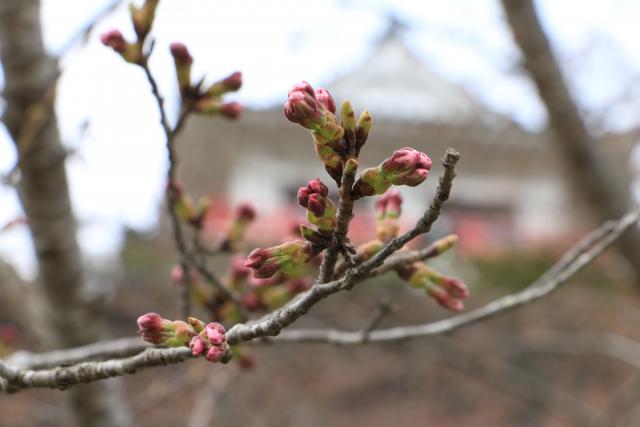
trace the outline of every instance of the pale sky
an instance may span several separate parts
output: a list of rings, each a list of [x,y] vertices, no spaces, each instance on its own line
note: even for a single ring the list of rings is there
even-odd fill
[[[386,14],[394,14],[410,26],[404,36],[408,46],[433,71],[462,86],[487,106],[512,118],[527,129],[541,129],[545,124],[545,114],[530,83],[517,69],[518,54],[503,23],[498,2],[491,0],[425,1],[407,0],[343,1],[260,0],[227,2],[208,0],[162,0],[153,33],[158,40],[152,66],[171,109],[176,107],[174,72],[168,46],[173,40],[186,43],[195,59],[194,76],[206,75],[212,80],[241,69],[245,83],[235,98],[252,108],[263,108],[282,103],[291,84],[304,79],[315,85],[325,85],[360,65],[374,49],[374,41],[387,29]],[[97,41],[100,33],[114,27],[130,36],[132,31],[124,5],[96,28],[87,44],[72,50],[62,61],[63,72],[56,106],[64,143],[79,153],[67,162],[74,206],[82,226],[79,235],[84,251],[97,257],[112,254],[120,247],[124,226],[148,231],[157,223],[166,167],[164,145],[155,105],[140,69],[127,64]],[[624,130],[635,126],[640,120],[640,50],[639,1],[539,0],[540,13],[578,99],[588,117],[601,119],[606,129]],[[42,0],[42,18],[47,49],[56,56],[87,21],[112,1],[106,0]],[[34,276],[32,251],[25,227],[16,227],[0,234],[0,256],[15,263],[25,277]],[[0,227],[21,214],[14,189],[0,186]],[[15,150],[0,125],[0,173],[6,173],[15,161]],[[89,123],[86,134],[81,131],[84,123]]]

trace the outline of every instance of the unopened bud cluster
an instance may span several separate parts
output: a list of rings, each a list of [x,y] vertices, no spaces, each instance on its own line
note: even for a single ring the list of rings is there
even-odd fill
[[[217,362],[225,360],[230,351],[226,339],[225,327],[218,323],[205,324],[196,318],[190,317],[187,322],[179,320],[173,321],[162,318],[158,313],[148,313],[139,317],[137,321],[140,336],[146,341],[155,345],[166,345],[172,347],[189,347],[195,357],[204,355],[207,360]]]
[[[439,304],[443,307],[453,311],[461,311],[464,307],[463,300],[467,298],[469,294],[468,288],[460,279],[453,277],[443,275],[427,265],[423,262],[416,262],[407,266],[397,269],[398,275],[409,283],[412,287],[423,290]]]
[[[203,114],[218,115],[231,119],[237,119],[243,111],[243,106],[237,102],[225,102],[222,98],[225,94],[239,90],[242,84],[242,76],[240,72],[235,72],[207,87],[203,87],[201,83],[193,84],[191,80],[191,69],[193,62],[193,58],[185,44],[179,42],[175,42],[170,44],[170,52],[173,57],[178,85],[184,106],[188,110]],[[149,53],[144,50],[146,39],[151,30],[159,0],[146,0],[141,7],[137,7],[133,4],[130,5],[130,15],[136,36],[136,40],[132,42],[127,41],[119,30],[114,29],[102,34],[101,39],[103,44],[110,47],[127,62],[146,67]]]

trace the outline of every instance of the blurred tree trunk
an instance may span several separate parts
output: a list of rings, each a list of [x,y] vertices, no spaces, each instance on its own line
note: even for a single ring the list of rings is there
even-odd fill
[[[617,218],[632,209],[628,186],[618,172],[619,165],[612,164],[601,151],[598,142],[589,132],[570,93],[557,61],[554,57],[548,40],[541,26],[532,0],[501,0],[513,36],[523,55],[524,67],[530,75],[549,114],[550,127],[556,139],[557,147],[562,153],[573,182],[573,187],[589,204],[598,221],[603,221]],[[619,239],[619,250],[634,271],[636,283],[640,283],[640,230],[636,226]]]
[[[86,291],[82,260],[76,238],[76,225],[71,206],[65,167],[66,153],[60,141],[53,105],[55,82],[58,74],[56,61],[49,57],[44,50],[41,33],[39,0],[1,0],[0,5],[0,55],[5,73],[4,97],[6,104],[3,120],[20,153],[20,177],[18,191],[31,231],[39,265],[39,286],[45,322],[37,325],[48,339],[41,344],[48,348],[72,347],[96,341],[100,334],[99,321],[91,306],[91,297]],[[128,410],[123,404],[118,382],[106,381],[87,385],[78,386],[63,394],[72,412],[72,423],[78,426],[122,427],[130,425]],[[22,301],[26,306],[34,301]]]

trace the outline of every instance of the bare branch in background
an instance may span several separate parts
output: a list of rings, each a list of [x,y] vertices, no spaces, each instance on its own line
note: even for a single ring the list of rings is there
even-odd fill
[[[549,41],[542,28],[532,0],[502,0],[502,5],[513,36],[522,53],[524,60],[524,68],[528,71],[549,114],[550,126],[555,136],[558,148],[562,153],[571,175],[575,191],[584,195],[589,203],[593,212],[600,221],[618,217],[631,209],[631,202],[627,186],[616,173],[618,167],[607,160],[594,137],[590,134],[575,102],[570,93],[559,65],[553,54]],[[635,228],[620,239],[619,246],[622,254],[635,272],[636,280],[640,285],[640,229]]]
[[[65,167],[66,152],[61,144],[54,111],[39,106],[43,99],[52,99],[54,92],[51,86],[58,76],[56,61],[48,57],[44,49],[41,33],[39,0],[6,0],[0,3],[0,52],[6,80],[4,92],[6,103],[3,120],[15,144],[25,144],[24,134],[29,135],[29,156],[23,156],[23,146],[18,146],[21,177],[18,188],[19,196],[27,218],[34,243],[39,267],[39,284],[44,306],[40,308],[47,320],[39,327],[46,329],[49,340],[43,344],[48,348],[73,347],[94,341],[100,336],[99,319],[91,305],[91,295],[85,291],[85,280],[81,256],[76,239],[76,225],[71,206]],[[122,400],[116,383],[101,383],[75,389],[65,397],[72,410],[75,424],[85,426],[129,426],[128,412]],[[43,110],[34,115],[32,109]]]

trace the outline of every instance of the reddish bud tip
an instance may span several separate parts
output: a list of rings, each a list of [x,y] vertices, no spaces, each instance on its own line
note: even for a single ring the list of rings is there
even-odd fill
[[[192,355],[197,357],[203,354],[206,350],[206,345],[202,338],[199,336],[194,336],[189,343],[189,347],[192,351]]]
[[[240,220],[247,222],[250,222],[254,220],[256,216],[256,212],[254,208],[250,203],[244,203],[239,205],[236,209],[236,217]]]
[[[225,341],[225,334],[226,332],[224,326],[216,322],[206,324],[205,331],[207,338],[212,345],[217,346],[222,345]]]
[[[307,209],[312,212],[315,216],[319,218],[323,216],[325,212],[326,206],[326,198],[325,198],[319,194],[311,194],[308,198]]]
[[[335,114],[336,110],[336,105],[334,100],[330,94],[326,89],[322,88],[315,89],[315,95],[318,101],[330,112]]]
[[[138,329],[142,339],[153,344],[162,344],[166,336],[166,332],[164,326],[168,322],[159,315],[159,314],[151,312],[140,316],[137,320]]]
[[[225,91],[237,91],[242,85],[242,72],[235,72],[222,80],[222,84],[224,87]]]
[[[214,362],[220,362],[223,358],[225,354],[225,350],[222,348],[217,346],[213,346],[207,351],[206,355],[206,359],[209,361]]]
[[[188,50],[185,44],[179,42],[175,42],[170,45],[170,50],[176,64],[185,65],[189,65],[193,63],[193,59]]]
[[[233,119],[237,119],[241,115],[244,110],[244,108],[240,103],[236,102],[229,102],[221,105],[220,108],[220,113],[228,118]]]
[[[126,49],[126,42],[123,37],[122,33],[118,29],[113,29],[106,32],[101,35],[100,39],[103,44],[110,47],[119,53],[124,53]]]

